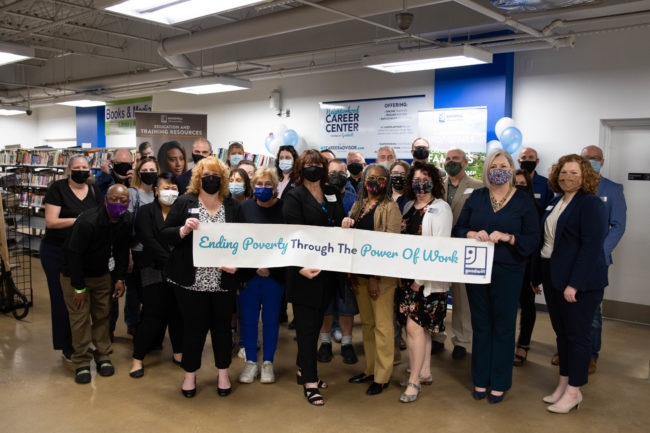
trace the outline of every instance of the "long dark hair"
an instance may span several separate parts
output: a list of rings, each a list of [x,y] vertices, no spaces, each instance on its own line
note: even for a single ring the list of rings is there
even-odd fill
[[[327,182],[328,178],[327,171],[328,163],[325,157],[318,151],[314,149],[308,149],[303,152],[295,163],[292,172],[295,171],[295,185],[298,186],[303,185],[302,171],[306,163],[316,163],[323,167],[326,173],[326,175],[321,179],[320,184],[321,188],[324,187]]]
[[[434,199],[444,197],[444,189],[442,179],[439,170],[433,165],[429,163],[416,162],[408,173],[405,189],[405,195],[411,200],[416,198],[412,188],[413,179],[416,171],[424,171],[432,180],[433,187],[431,192]]]
[[[282,181],[284,178],[284,173],[280,170],[279,166],[280,154],[283,150],[291,153],[293,160],[293,165],[292,170],[290,174],[290,182],[295,183],[296,178],[296,174],[295,169],[298,158],[299,157],[297,152],[293,146],[283,145],[279,148],[275,162],[275,166],[277,170],[279,180]]]
[[[173,141],[165,142],[161,147],[158,152],[157,159],[160,166],[161,171],[166,172],[171,172],[170,168],[167,161],[167,155],[170,150],[175,149],[180,150],[183,155],[184,161],[184,167],[183,172],[187,171],[187,157],[186,153],[184,149],[178,141]]]

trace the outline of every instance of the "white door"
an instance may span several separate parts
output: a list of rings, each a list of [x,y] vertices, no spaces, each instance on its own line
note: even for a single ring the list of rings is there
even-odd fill
[[[623,185],[627,208],[627,221],[625,233],[613,254],[613,263],[609,271],[609,285],[605,293],[605,299],[616,301],[650,306],[650,180],[628,180],[629,173],[650,173],[650,126],[623,126],[612,128],[608,157],[601,172],[611,180]],[[650,323],[650,314],[640,318],[644,323]]]

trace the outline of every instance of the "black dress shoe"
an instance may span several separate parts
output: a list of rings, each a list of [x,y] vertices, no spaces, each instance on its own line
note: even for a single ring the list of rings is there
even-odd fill
[[[374,375],[366,375],[365,373],[361,373],[361,374],[354,376],[353,377],[349,379],[349,383],[365,383],[369,382],[374,381]]]
[[[129,372],[129,376],[133,378],[140,378],[144,376],[144,368],[140,368],[140,369],[133,371]]]
[[[444,349],[444,343],[440,343],[435,341],[432,341],[431,352],[433,355],[437,354],[443,351]]]
[[[369,387],[366,392],[366,394],[371,395],[375,395],[380,393],[385,389],[387,388],[389,384],[388,383],[382,384],[377,383],[373,381],[373,382]]]
[[[182,394],[187,398],[191,398],[195,396],[196,392],[196,387],[193,389],[189,390],[181,389]]]
[[[343,358],[343,363],[348,364],[354,364],[358,362],[358,359],[351,344],[341,345],[341,354]]]
[[[503,394],[499,395],[498,396],[493,394],[490,392],[488,395],[488,399],[490,403],[495,404],[500,403],[504,398],[506,393],[504,392]]]
[[[332,351],[332,347],[331,343],[325,343],[323,342],[319,348],[317,355],[317,360],[322,363],[329,362],[332,360],[333,356]]]
[[[231,393],[232,387],[226,388],[221,388],[217,387],[218,395],[222,397],[226,397],[227,396]]]
[[[461,360],[465,358],[467,354],[467,350],[464,347],[460,346],[455,346],[452,353],[452,358],[455,360]]]

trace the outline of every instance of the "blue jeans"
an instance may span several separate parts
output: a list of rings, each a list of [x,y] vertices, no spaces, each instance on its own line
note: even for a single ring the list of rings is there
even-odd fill
[[[592,353],[591,357],[596,360],[598,359],[599,353],[601,349],[602,325],[602,301],[597,307],[594,314],[591,326],[591,333]]]
[[[248,283],[245,289],[240,290],[239,299],[240,303],[241,329],[243,337],[247,361],[257,362],[257,350],[258,326],[261,308],[263,331],[263,361],[273,361],[274,356],[277,346],[279,330],[279,317],[284,287],[268,277],[255,276]]]

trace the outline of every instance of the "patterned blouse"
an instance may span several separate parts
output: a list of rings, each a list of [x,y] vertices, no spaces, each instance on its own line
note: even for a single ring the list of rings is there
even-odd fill
[[[171,282],[186,289],[201,292],[227,292],[228,290],[221,287],[221,276],[222,272],[219,268],[213,267],[195,267],[195,281],[193,285],[189,286],[185,286],[178,284],[173,281],[169,280]],[[198,218],[201,223],[225,223],[225,211],[222,203],[217,213],[212,217],[199,200],[199,213]]]

